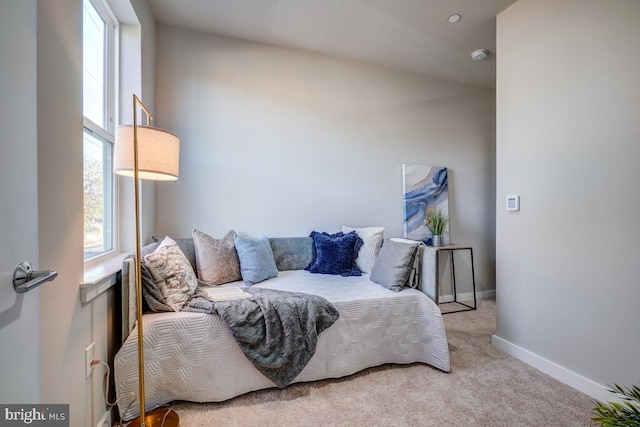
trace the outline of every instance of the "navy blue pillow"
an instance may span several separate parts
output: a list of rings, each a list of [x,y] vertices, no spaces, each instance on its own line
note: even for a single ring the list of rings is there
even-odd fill
[[[312,261],[305,269],[311,273],[315,273],[348,276],[360,276],[362,273],[358,268],[355,261],[358,255],[358,252],[363,243],[362,239],[353,231],[345,234],[341,232],[331,235],[325,232],[318,232],[314,231],[309,235],[313,239],[312,254]]]

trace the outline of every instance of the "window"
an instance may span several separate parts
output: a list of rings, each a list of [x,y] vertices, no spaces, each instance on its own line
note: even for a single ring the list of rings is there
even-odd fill
[[[117,23],[107,4],[100,0],[83,0],[83,114],[84,118],[83,147],[84,209],[83,213],[84,235],[84,260],[112,251],[115,247],[114,238],[116,234],[114,228],[114,176],[112,172],[112,154],[114,139],[115,96],[116,92],[115,77],[115,53],[117,29]]]

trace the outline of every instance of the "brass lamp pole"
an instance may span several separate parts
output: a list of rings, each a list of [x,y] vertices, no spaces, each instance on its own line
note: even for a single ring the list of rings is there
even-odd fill
[[[139,180],[173,181],[178,179],[179,167],[179,139],[171,133],[158,128],[151,127],[150,122],[153,118],[148,110],[134,93],[133,98],[133,125],[120,125],[116,132],[114,152],[114,173],[119,175],[133,177],[134,185],[135,235],[136,302],[137,312],[138,364],[140,417],[127,426],[156,427],[179,427],[179,418],[177,412],[157,409],[145,415],[144,358],[142,316],[141,244],[139,196]],[[138,126],[137,107],[145,113],[147,126]]]

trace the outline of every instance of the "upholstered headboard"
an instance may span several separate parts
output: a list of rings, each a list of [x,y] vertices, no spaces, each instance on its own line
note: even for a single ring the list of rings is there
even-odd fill
[[[283,238],[273,238],[269,239],[278,271],[295,270],[301,270],[308,266],[312,258],[312,246],[313,242],[310,237],[287,237]],[[133,328],[137,319],[134,258],[130,256],[124,260],[123,264],[121,285],[122,289],[122,337],[123,343]],[[417,287],[434,301],[438,301],[438,291],[436,287],[435,249],[420,244],[418,262],[415,271]],[[183,239],[174,239],[197,272],[194,243],[190,237]],[[156,242],[147,245],[142,248],[142,256],[154,251],[159,245],[163,237],[155,238]],[[147,304],[143,302],[143,308]]]
[[[123,262],[121,284],[121,306],[122,342],[126,339],[133,328],[135,324],[137,316],[136,301],[135,277],[134,256],[130,255],[129,257],[125,258]],[[160,242],[155,242],[141,248],[142,256],[153,252],[159,246]]]
[[[312,254],[312,239],[308,237],[286,237],[282,238],[269,238],[277,268],[280,271],[304,269],[311,262]],[[124,260],[122,271],[122,310],[121,314],[122,322],[122,336],[123,342],[134,327],[137,318],[135,276],[134,257],[130,256]],[[195,271],[197,271],[194,242],[192,238],[183,238],[181,239],[174,239],[192,265]],[[141,251],[143,256],[155,251],[164,237],[154,237],[155,242],[143,247]],[[143,300],[143,307],[147,306]]]

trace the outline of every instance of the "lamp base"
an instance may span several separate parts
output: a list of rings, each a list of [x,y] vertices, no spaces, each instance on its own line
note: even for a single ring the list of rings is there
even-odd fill
[[[144,427],[179,427],[179,415],[174,411],[160,408],[146,413],[144,419]],[[141,427],[140,421],[140,417],[138,417],[125,426],[130,427]]]

